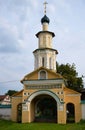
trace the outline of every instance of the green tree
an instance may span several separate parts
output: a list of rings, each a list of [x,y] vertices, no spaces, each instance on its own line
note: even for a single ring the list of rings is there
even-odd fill
[[[66,82],[66,86],[69,88],[73,89],[77,91],[80,91],[83,87],[84,86],[83,83],[83,77],[78,77],[78,72],[76,70],[75,64],[69,65],[71,64],[66,63],[68,64],[63,64],[59,65],[57,62],[56,69],[57,69],[57,73],[60,73],[64,78]]]
[[[17,92],[19,91],[13,90],[8,90],[6,94],[4,95],[8,95],[11,96]]]

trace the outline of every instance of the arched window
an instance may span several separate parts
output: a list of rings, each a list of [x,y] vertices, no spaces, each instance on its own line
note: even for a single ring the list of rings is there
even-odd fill
[[[40,79],[46,79],[46,72],[44,71],[40,71]]]
[[[73,103],[67,103],[66,107],[67,117],[67,123],[70,123],[75,122],[75,107]]]

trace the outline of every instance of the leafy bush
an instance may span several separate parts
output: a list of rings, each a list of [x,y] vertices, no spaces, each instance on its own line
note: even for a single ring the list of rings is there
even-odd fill
[[[81,119],[79,123],[81,124],[85,124],[85,120],[83,119]]]

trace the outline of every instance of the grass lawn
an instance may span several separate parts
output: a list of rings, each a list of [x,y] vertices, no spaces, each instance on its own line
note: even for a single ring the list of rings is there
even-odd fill
[[[61,125],[53,123],[27,123],[25,124],[15,123],[11,121],[0,120],[0,130],[85,130],[85,123],[79,124],[81,123],[77,124],[73,124]]]

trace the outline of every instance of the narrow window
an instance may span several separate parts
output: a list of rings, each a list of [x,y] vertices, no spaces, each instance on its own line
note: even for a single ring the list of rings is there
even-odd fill
[[[52,69],[51,62],[52,62],[52,58],[50,56],[49,61],[49,68]]]
[[[46,44],[46,36],[43,36],[43,43]]]
[[[44,68],[44,56],[42,59],[42,65]]]
[[[49,44],[48,44],[50,48],[50,43],[51,43],[50,40],[50,36],[48,38],[48,42]]]

